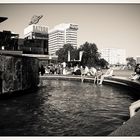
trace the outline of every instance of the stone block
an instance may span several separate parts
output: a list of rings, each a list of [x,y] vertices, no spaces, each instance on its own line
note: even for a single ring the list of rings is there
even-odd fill
[[[37,86],[39,82],[38,68],[39,64],[38,63],[38,59],[29,57],[15,56],[0,55],[0,59],[1,67],[0,65],[1,78],[0,80],[2,81],[0,86],[2,90],[0,92],[3,93],[11,93],[17,91],[30,89]]]

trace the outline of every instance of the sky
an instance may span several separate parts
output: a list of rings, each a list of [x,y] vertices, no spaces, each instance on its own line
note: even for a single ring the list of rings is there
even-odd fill
[[[9,30],[18,34],[19,34],[22,39],[24,30],[28,25],[33,15],[43,15],[43,18],[39,22],[40,25],[48,26],[50,30],[56,25],[62,23],[75,23],[79,25],[78,34],[78,46],[82,45],[87,41],[90,43],[95,43],[99,50],[103,48],[118,48],[126,50],[126,57],[133,57],[140,56],[140,4],[97,4],[93,3],[89,4],[82,4],[78,3],[70,4],[62,4],[58,3],[52,4],[35,4],[0,4],[0,16],[8,17],[8,20],[0,24],[0,31],[5,30]]]

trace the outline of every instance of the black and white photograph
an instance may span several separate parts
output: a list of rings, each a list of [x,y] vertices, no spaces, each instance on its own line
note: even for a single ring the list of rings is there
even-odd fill
[[[0,137],[7,136],[40,136],[49,137],[64,136],[73,137],[77,136],[96,137],[127,137],[131,136],[139,138],[140,134],[140,43],[140,3],[88,3],[0,3]]]

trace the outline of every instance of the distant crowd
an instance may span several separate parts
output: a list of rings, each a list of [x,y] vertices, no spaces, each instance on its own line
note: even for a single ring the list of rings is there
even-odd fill
[[[40,68],[39,67],[39,72],[41,76],[45,74],[53,74],[68,75],[81,75],[81,81],[83,82],[86,76],[92,76],[94,79],[94,83],[96,83],[100,85],[101,85],[105,77],[111,77],[113,74],[113,70],[114,69],[110,68],[104,73],[103,73],[102,69],[98,67],[99,68],[85,66],[81,66],[77,65],[72,67],[68,67],[66,63],[64,62],[60,64],[51,64],[47,66],[44,67],[42,64]]]
[[[94,83],[96,83],[100,85],[101,85],[105,77],[112,77],[113,75],[113,69],[115,69],[111,67],[106,70],[106,72],[102,72],[104,71],[99,67],[98,68],[85,66],[81,66],[79,65],[68,67],[66,63],[64,61],[63,63],[53,64],[49,64],[49,65],[44,67],[42,64],[39,69],[39,73],[41,76],[45,74],[52,74],[69,75],[81,75],[81,81],[83,82],[86,76],[92,76],[94,79]],[[129,78],[132,80],[139,80],[140,78],[140,64],[137,64],[135,68],[134,72]]]

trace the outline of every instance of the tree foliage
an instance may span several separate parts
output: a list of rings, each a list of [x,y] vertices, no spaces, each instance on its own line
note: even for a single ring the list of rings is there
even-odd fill
[[[81,65],[90,67],[92,66],[96,67],[99,66],[105,68],[103,67],[107,67],[108,63],[106,60],[100,58],[101,56],[101,55],[98,51],[98,49],[95,43],[91,43],[85,42],[84,44],[80,46],[81,47],[77,49],[75,48],[70,44],[66,44],[62,47],[64,48],[59,49],[56,53],[57,56],[58,54],[58,61],[61,62],[67,62],[68,60],[68,51],[70,51],[70,56],[71,60],[79,60],[79,52],[82,51],[83,51],[82,59],[81,61]]]
[[[75,57],[76,50],[74,48],[71,44],[65,44],[62,49],[61,47],[56,53],[57,56],[58,54],[58,61],[61,62],[67,62],[68,60],[68,51],[70,51],[70,55],[71,59],[74,59]]]
[[[85,42],[84,44],[80,46],[79,51],[83,51],[82,61],[81,59],[81,61],[82,65],[93,66],[97,66],[99,60],[99,56],[98,49],[96,45],[97,44]]]
[[[99,61],[99,65],[103,68],[108,68],[106,67],[110,64],[103,58],[102,57]]]
[[[128,57],[127,59],[126,57],[127,65],[128,66],[135,67],[136,65],[136,60],[132,57]]]

